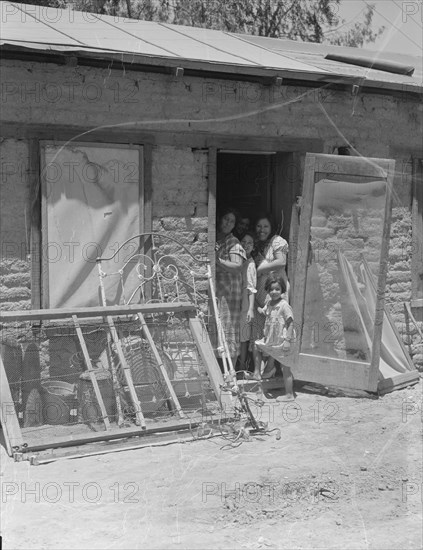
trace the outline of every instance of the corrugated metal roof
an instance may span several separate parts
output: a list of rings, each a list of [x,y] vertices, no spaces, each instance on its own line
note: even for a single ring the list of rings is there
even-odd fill
[[[412,77],[374,70],[325,59],[326,53],[341,53],[351,56],[355,54],[372,56],[376,53],[356,49],[238,34],[200,28],[164,24],[32,5],[1,2],[2,32],[2,43],[7,49],[44,50],[51,52],[73,52],[91,57],[106,59],[117,57],[128,62],[156,65],[182,66],[202,70],[243,74],[280,76],[294,78],[326,81],[340,78],[384,89],[411,89],[422,92],[422,59],[390,54],[377,55],[378,60],[382,59],[396,61],[415,66],[415,73]]]
[[[405,65],[412,65],[415,69],[413,76],[410,78],[417,84],[422,84],[423,76],[423,54],[421,57],[408,55],[386,51],[375,51],[362,48],[354,48],[342,46],[336,46],[325,44],[319,44],[308,42],[301,42],[283,39],[277,39],[247,35],[242,35],[243,38],[251,42],[267,48],[273,51],[283,52],[287,57],[292,57],[330,72],[342,71],[347,70],[353,77],[363,73],[363,68],[351,66],[346,67],[338,62],[332,61],[324,58],[328,54],[335,54],[353,57],[358,56],[362,57],[365,56],[370,60],[377,61],[396,62]],[[374,74],[373,78],[389,79],[398,75],[381,71],[373,71],[370,73],[368,69],[364,69],[365,73]],[[408,76],[405,81],[408,82]]]

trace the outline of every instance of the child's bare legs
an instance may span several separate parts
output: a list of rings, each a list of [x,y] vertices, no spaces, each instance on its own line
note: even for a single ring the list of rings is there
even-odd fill
[[[268,356],[267,362],[262,374],[263,379],[264,378],[271,378],[275,372],[275,365],[274,367],[275,359],[272,357]]]
[[[260,380],[261,378],[261,370],[263,359],[261,351],[258,349],[256,345],[254,345],[253,350],[254,368],[254,372],[253,376],[256,380]]]
[[[281,365],[284,383],[285,391],[285,395],[278,397],[276,401],[290,401],[294,400],[293,385],[293,376],[291,370],[288,366]]]

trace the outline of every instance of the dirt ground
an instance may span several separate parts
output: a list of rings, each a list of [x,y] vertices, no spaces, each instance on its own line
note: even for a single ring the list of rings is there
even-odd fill
[[[27,462],[16,463],[7,457],[3,448],[1,458],[3,547],[7,549],[192,549],[196,548],[367,549],[422,549],[422,383],[416,386],[389,394],[379,399],[332,398],[299,392],[295,404],[281,404],[271,400],[263,407],[261,420],[270,421],[269,428],[279,427],[281,437],[274,431],[267,435],[252,436],[237,447],[221,447],[228,443],[221,437],[56,462],[34,467]]]

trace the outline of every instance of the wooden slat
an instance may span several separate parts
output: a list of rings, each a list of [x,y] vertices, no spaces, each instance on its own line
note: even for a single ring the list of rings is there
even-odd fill
[[[415,371],[413,371],[398,375],[394,377],[385,379],[379,381],[377,389],[379,394],[383,395],[392,391],[400,389],[419,382],[420,378],[419,373],[416,369]]]
[[[288,279],[290,283],[291,305],[293,304],[293,296],[295,296],[295,267],[297,262],[298,248],[299,221],[300,213],[300,206],[295,202],[292,207],[290,222],[289,235],[288,269]]]
[[[0,424],[3,434],[4,442],[5,440],[6,451],[9,456],[13,456],[13,452],[6,424],[5,413],[3,413],[3,407],[1,404],[0,409]]]
[[[136,130],[124,130],[120,127],[94,130],[85,126],[67,126],[51,124],[12,123],[1,124],[0,131],[2,136],[17,138],[54,140],[61,141],[73,141],[76,137],[79,142],[112,143],[152,145],[170,145],[182,147],[209,148],[225,149],[247,151],[276,151],[289,152],[296,151],[320,153],[324,146],[324,141],[318,138],[310,138],[254,136],[218,134],[217,133],[176,131],[171,132],[164,130],[155,129],[151,132]]]
[[[290,152],[294,151],[313,152],[321,152],[323,142],[321,139],[311,138],[280,137],[274,138],[269,137],[241,136],[214,135],[207,138],[206,145],[214,146],[220,149],[247,151],[278,152]]]
[[[98,404],[99,404],[106,430],[109,430],[110,424],[107,412],[104,403],[97,379],[95,375],[95,371],[92,365],[91,361],[85,341],[85,340],[76,315],[73,315],[72,317],[81,348],[84,356],[85,362],[87,367],[97,400]]]
[[[361,157],[329,155],[321,154],[316,154],[315,172],[329,173],[337,176],[350,175],[368,177],[385,180],[391,167],[391,163],[390,159],[369,158]]]
[[[378,277],[377,284],[374,326],[371,355],[371,369],[370,367],[368,391],[376,391],[378,387],[379,374],[380,352],[383,328],[383,322],[385,311],[385,299],[386,283],[389,259],[389,248],[391,221],[393,182],[395,171],[395,161],[388,161],[385,209],[384,215]]]
[[[281,234],[287,241],[289,237],[292,210],[292,206],[295,201],[295,186],[297,182],[293,176],[298,167],[296,163],[298,160],[297,156],[292,153],[277,152],[272,158],[274,165],[272,172],[274,173],[274,180],[271,184],[269,200],[271,202],[265,210],[271,212],[275,221],[282,222],[281,207],[283,212],[283,226]],[[271,181],[270,173],[267,181]]]
[[[140,233],[153,232],[152,196],[153,192],[153,145],[146,143],[143,148],[144,154],[144,199],[143,228]],[[152,260],[151,262],[144,262],[144,267],[145,271],[144,276],[146,280],[143,290],[146,301],[152,298],[152,266],[154,262],[153,258],[152,243],[152,237],[150,236],[144,239],[141,246],[141,239],[140,242],[140,253],[143,254]]]
[[[80,458],[90,456],[97,456],[111,453],[148,448],[180,443],[184,443],[198,440],[199,438],[193,436],[189,430],[181,433],[177,432],[171,432],[167,434],[158,434],[144,435],[140,438],[134,438],[127,440],[107,441],[90,444],[89,443],[69,450],[63,449],[55,449],[53,453],[45,451],[36,456],[31,460],[31,464],[38,465],[47,464],[55,461],[62,460]],[[220,436],[223,430],[215,427],[213,437]],[[196,427],[198,423],[192,425],[192,429]],[[205,437],[201,439],[209,439]]]
[[[73,315],[77,315],[79,319],[84,318],[88,318],[103,317],[107,315],[115,316],[122,315],[132,315],[140,312],[144,314],[154,314],[172,312],[184,312],[195,311],[195,306],[187,302],[174,302],[172,303],[160,303],[106,306],[98,306],[86,308],[71,308],[16,311],[0,312],[0,322],[30,321],[41,320],[53,320],[69,318]]]
[[[25,435],[28,440],[28,445],[24,450],[30,452],[39,452],[47,449],[72,447],[89,443],[95,443],[103,441],[110,441],[134,437],[140,437],[171,432],[177,432],[194,428],[199,425],[205,420],[201,414],[193,418],[188,422],[184,419],[175,419],[167,420],[162,423],[154,422],[154,427],[148,427],[142,431],[137,427],[117,428],[107,433],[103,431],[99,433],[69,434],[65,436],[55,437],[44,442],[40,442],[40,428],[27,429]],[[220,413],[212,415],[207,413],[207,418],[218,421],[221,417]],[[31,432],[36,433],[34,444],[31,440]]]
[[[220,368],[213,351],[208,334],[204,326],[197,317],[191,316],[189,322],[192,334],[203,362],[207,370],[213,390],[219,402],[222,406],[226,406],[224,402],[226,398],[221,390],[221,386],[223,383],[223,377]],[[227,405],[229,403],[229,396]]]
[[[144,203],[143,226],[140,230],[141,233],[146,232],[152,232],[152,199],[153,185],[152,180],[153,160],[152,158],[153,148],[151,144],[147,144],[143,146],[144,158],[143,166],[144,178]]]
[[[355,361],[343,360],[300,353],[297,364],[291,367],[295,379],[327,385],[358,389],[367,391],[370,368],[370,363],[362,363]]]
[[[145,193],[144,184],[145,180],[144,167],[144,151],[142,146],[138,146],[138,165],[139,175],[138,173],[139,180],[138,184],[139,202],[139,231],[141,234],[144,230],[145,225],[144,221],[145,207]]]
[[[30,250],[26,252],[31,254],[31,308],[36,309],[41,308],[41,260],[42,256],[41,249],[41,192],[40,169],[40,155],[38,139],[31,139],[29,143],[30,182],[30,204],[29,208],[30,224]]]
[[[145,421],[134,385],[130,368],[124,355],[116,328],[112,316],[106,316],[112,338],[121,366],[133,405],[134,405],[137,422],[144,430],[146,428]]]
[[[125,421],[123,412],[122,408],[121,391],[123,391],[117,375],[117,367],[113,358],[112,343],[112,339],[110,331],[106,331],[106,337],[107,343],[106,350],[107,358],[112,378],[112,384],[113,388],[116,407],[117,422],[119,429],[125,425]],[[104,291],[103,287],[101,291]]]
[[[138,312],[137,316],[140,321],[143,332],[149,344],[157,363],[162,375],[164,379],[169,392],[178,413],[181,418],[185,418],[185,414],[183,412],[180,404],[173,387],[169,378],[165,367],[155,344],[152,337],[149,329],[142,314]]]
[[[21,449],[24,443],[21,430],[17,416],[6,373],[2,357],[0,356],[0,419],[9,456],[13,456],[13,449],[16,448]]]
[[[215,261],[216,255],[215,251],[216,237],[216,218],[217,214],[216,205],[217,181],[217,152],[216,147],[209,147],[208,154],[208,174],[207,172],[208,180],[208,256],[212,272],[213,280],[215,277]]]
[[[47,172],[48,174],[45,156],[45,152],[46,142],[40,142],[40,174],[41,196],[41,225],[40,254],[41,284],[40,305],[44,308],[49,308],[49,263],[47,259],[43,259],[45,254],[47,257],[47,244],[49,240],[48,231],[48,196],[50,192],[48,188],[48,183],[46,180]]]
[[[414,158],[412,168],[413,174],[412,205],[412,234],[413,246],[411,262],[412,284],[412,296],[414,303],[423,302],[423,212],[423,155],[422,158]]]
[[[294,313],[294,320],[297,326],[301,328],[304,323],[304,314],[306,283],[309,248],[309,237],[312,213],[314,192],[314,171],[316,160],[316,155],[311,155],[307,154],[305,162],[304,183],[302,199],[301,220],[298,233],[298,250],[295,274],[295,292],[293,297]],[[294,365],[298,362],[299,351],[301,342],[298,337],[293,347]]]

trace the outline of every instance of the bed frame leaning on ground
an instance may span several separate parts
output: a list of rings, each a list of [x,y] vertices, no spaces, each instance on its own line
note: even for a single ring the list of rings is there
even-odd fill
[[[209,337],[213,323],[208,313],[208,255],[196,256],[170,236],[159,233],[144,233],[133,237],[124,243],[111,256],[97,258],[99,306],[95,307],[1,312],[1,422],[8,453],[18,459],[32,457],[33,461],[47,461],[57,455],[58,449],[73,447],[72,453],[87,453],[97,443],[118,441],[130,447],[148,445],[160,441],[202,434],[205,426],[220,425],[223,419],[233,408],[233,396],[230,391],[221,390],[225,382],[215,357]],[[138,436],[140,440],[126,438]]]

